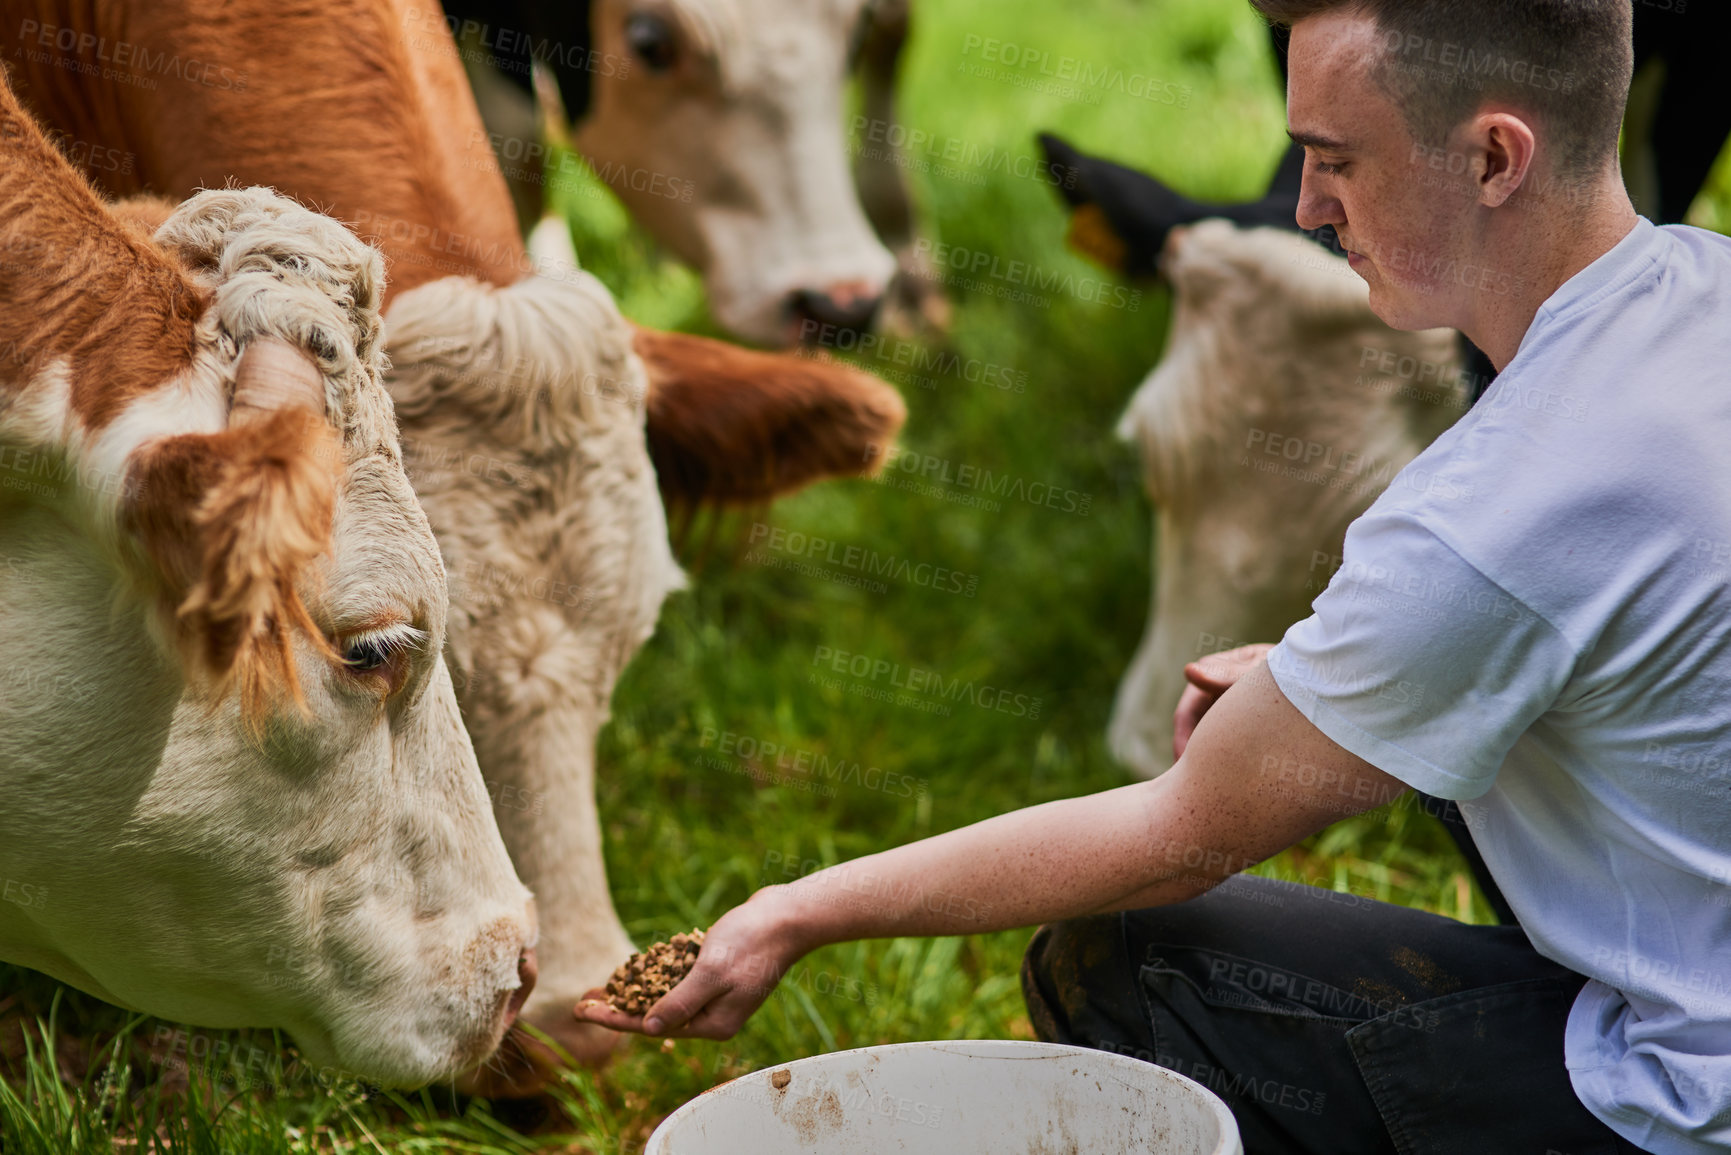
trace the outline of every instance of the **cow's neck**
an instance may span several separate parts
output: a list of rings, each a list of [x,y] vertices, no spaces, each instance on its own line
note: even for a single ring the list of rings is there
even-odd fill
[[[81,880],[92,894],[90,873],[112,868],[111,856],[91,851],[119,845],[134,802],[148,790],[161,760],[184,686],[180,672],[153,634],[151,617],[142,598],[116,603],[114,558],[44,500],[19,501],[17,489],[0,491],[0,736],[0,885],[11,878],[16,906],[19,886],[39,887],[64,897],[23,904],[24,922],[34,923],[33,912],[51,913],[55,902],[77,902]],[[52,470],[37,470],[35,458],[12,455],[1,462],[0,478],[37,488],[65,486]],[[74,827],[85,837],[78,845],[39,836],[42,831]],[[0,942],[19,943],[28,940],[15,927],[0,931]],[[16,922],[21,911],[0,908]]]

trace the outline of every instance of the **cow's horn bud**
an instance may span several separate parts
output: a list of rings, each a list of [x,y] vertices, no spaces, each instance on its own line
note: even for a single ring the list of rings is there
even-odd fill
[[[257,337],[249,343],[237,365],[235,390],[229,418],[230,427],[252,423],[285,408],[308,409],[323,418],[326,412],[324,378],[317,366],[307,354],[296,346],[275,337]]]

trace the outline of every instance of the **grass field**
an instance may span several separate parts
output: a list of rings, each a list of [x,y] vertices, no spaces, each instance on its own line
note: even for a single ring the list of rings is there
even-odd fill
[[[949,345],[963,359],[1007,368],[1019,392],[945,373],[901,382],[911,413],[903,443],[917,452],[1087,496],[1087,516],[1006,499],[996,511],[968,505],[964,488],[922,494],[871,480],[826,484],[763,513],[696,527],[683,546],[693,588],[666,604],[657,635],[624,676],[601,748],[601,803],[617,906],[639,942],[709,922],[761,885],[1014,808],[1123,783],[1102,739],[1114,688],[1140,636],[1149,595],[1151,518],[1132,453],[1109,432],[1135,385],[1159,356],[1167,318],[1164,293],[1150,285],[1131,309],[1061,294],[1026,302],[960,286]],[[633,1046],[601,1076],[571,1075],[552,1114],[456,1099],[446,1090],[395,1096],[313,1078],[271,1034],[203,1031],[129,1017],[28,972],[0,966],[0,1149],[11,1155],[72,1151],[633,1151],[670,1110],[713,1083],[779,1061],[837,1048],[929,1038],[1030,1037],[1016,977],[1028,931],[957,939],[884,941],[831,948],[807,958],[735,1041]],[[1259,192],[1283,148],[1281,98],[1261,27],[1238,0],[917,1],[918,32],[904,67],[902,119],[935,138],[1032,158],[1034,131],[1051,128],[1086,148],[1156,171],[1194,197],[1247,198]],[[1407,807],[1345,822],[1260,869],[1474,920],[1489,917],[1439,827]],[[929,236],[1088,279],[1097,272],[1062,248],[1064,219],[1052,190],[1008,166],[913,174]],[[658,258],[613,201],[579,192],[567,195],[584,257],[641,320],[706,328],[695,279]],[[761,523],[957,570],[963,594],[892,582],[879,592],[749,562],[744,549]],[[843,651],[1007,692],[1005,710],[951,702],[947,714],[895,705],[815,677],[819,655]],[[982,62],[986,37],[1155,78],[1156,100],[1113,90],[1042,91],[1026,83],[1038,72]],[[1731,229],[1731,174],[1723,162],[1698,223]],[[764,743],[788,752],[792,771],[738,752]]]

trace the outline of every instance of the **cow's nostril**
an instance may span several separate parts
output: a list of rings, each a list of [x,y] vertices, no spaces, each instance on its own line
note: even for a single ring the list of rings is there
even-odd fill
[[[799,322],[799,339],[802,344],[833,346],[850,334],[856,337],[870,329],[883,298],[883,293],[851,286],[834,286],[827,290],[801,289],[792,293],[789,299],[792,314]]]
[[[533,990],[538,976],[538,964],[533,947],[525,949],[520,956],[517,969],[521,985],[512,992],[506,1006],[505,1025],[508,1028],[513,1025]]]

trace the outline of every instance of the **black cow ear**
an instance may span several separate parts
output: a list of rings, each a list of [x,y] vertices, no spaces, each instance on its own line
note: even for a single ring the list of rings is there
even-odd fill
[[[1152,177],[1116,163],[1084,154],[1052,133],[1042,133],[1037,139],[1045,155],[1049,177],[1073,213],[1067,241],[1074,250],[1123,277],[1148,277],[1157,274],[1161,250],[1172,227],[1218,214],[1213,207],[1182,197]]]
[[[1284,157],[1268,191],[1260,199],[1230,205],[1202,202],[1182,196],[1151,176],[1110,161],[1086,155],[1050,133],[1037,137],[1047,159],[1047,171],[1073,213],[1068,243],[1081,254],[1128,278],[1156,276],[1166,240],[1173,229],[1209,218],[1222,218],[1242,227],[1275,227],[1297,232],[1296,216],[1303,165],[1303,149],[1293,148]],[[1333,231],[1326,228],[1312,238],[1330,247]]]

